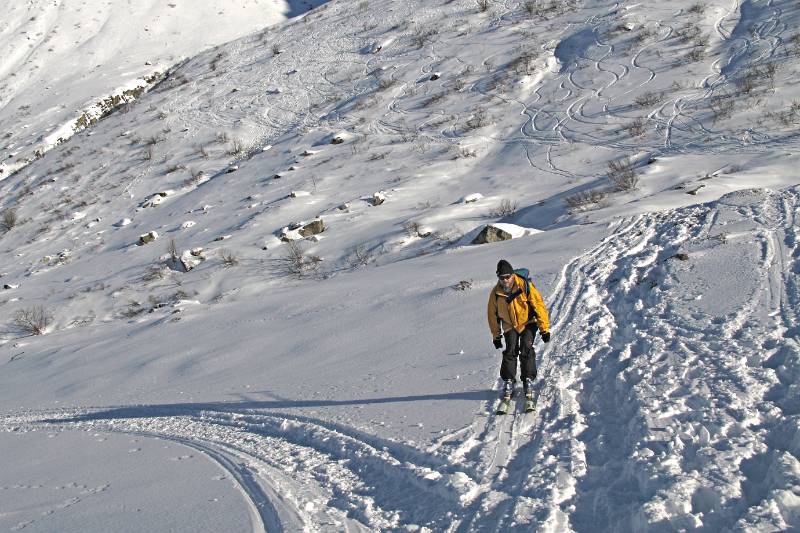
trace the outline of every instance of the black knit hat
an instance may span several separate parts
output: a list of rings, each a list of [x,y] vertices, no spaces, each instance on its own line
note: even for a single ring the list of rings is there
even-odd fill
[[[505,275],[510,275],[514,273],[513,269],[510,263],[504,259],[501,259],[497,265],[497,269],[496,273],[498,276]]]

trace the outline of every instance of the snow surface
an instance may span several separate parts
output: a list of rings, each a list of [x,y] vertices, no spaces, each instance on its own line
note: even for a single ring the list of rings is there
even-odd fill
[[[0,214],[17,216],[0,238],[0,362],[0,529],[30,531],[676,531],[782,531],[800,529],[798,284],[800,188],[798,169],[800,6],[793,0],[553,3],[491,2],[485,12],[474,1],[397,1],[331,2],[267,29],[280,15],[260,2],[242,3],[241,23],[225,28],[213,3],[150,7],[192,18],[205,29],[174,37],[175,49],[139,40],[110,22],[124,5],[85,5],[99,18],[92,42],[124,45],[138,59],[111,53],[102,74],[80,77],[92,90],[78,91],[71,62],[46,62],[54,93],[101,96],[146,72],[129,66],[160,53],[173,70],[131,104],[30,160],[25,154],[56,129],[79,103],[48,121],[63,99],[22,85],[3,67],[3,123],[8,125]],[[529,269],[550,310],[552,341],[538,343],[537,413],[496,416],[500,353],[493,349],[484,311],[499,258]],[[1,38],[11,44],[27,23],[59,24],[58,37],[72,44],[84,35],[58,3],[33,20],[16,6]],[[632,190],[610,190],[608,163],[627,159],[639,180]],[[469,246],[469,237],[489,223],[515,230],[511,241]],[[39,307],[51,318],[39,336],[24,331],[17,313]],[[169,34],[179,23],[131,12],[125,23]],[[30,98],[29,118],[11,112],[6,99]],[[325,232],[304,237],[301,227],[321,218]],[[66,54],[85,67],[82,44]],[[152,232],[158,239],[141,245],[138,237]]]

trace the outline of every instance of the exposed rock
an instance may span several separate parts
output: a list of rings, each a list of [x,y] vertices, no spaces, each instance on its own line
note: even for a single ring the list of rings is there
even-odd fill
[[[472,244],[483,244],[508,240],[512,239],[512,235],[509,233],[501,229],[491,225],[488,225],[473,239]]]
[[[478,201],[484,198],[483,194],[478,193],[474,193],[464,197],[461,199],[461,203],[473,203]]]
[[[157,232],[153,231],[148,232],[148,233],[140,235],[139,238],[138,244],[141,246],[157,240],[159,236]]]
[[[225,235],[223,235],[219,236],[214,239],[215,242],[219,241],[223,241],[228,239],[231,238],[231,235],[229,234]]]
[[[375,192],[370,200],[370,201],[373,206],[377,206],[382,204],[386,201],[386,197],[384,193],[382,192]]]
[[[312,194],[310,192],[304,191],[293,191],[290,193],[290,197],[294,198],[305,197],[309,196]]]
[[[441,78],[440,73],[436,72],[437,73],[433,73],[429,79],[431,80],[429,81],[435,81]]]
[[[317,219],[303,226],[299,231],[300,235],[304,237],[308,237],[314,235],[324,232],[326,228],[322,219]]]
[[[240,168],[239,167],[238,165],[231,165],[226,171],[226,173],[231,173],[236,171]]]
[[[204,257],[202,255],[202,250],[201,248],[197,254],[193,253],[196,249],[191,251],[187,250],[182,253],[179,260],[184,272],[189,272],[204,261]]]
[[[677,253],[671,256],[669,259],[677,259],[682,261],[686,261],[689,259],[689,255],[686,253],[680,252],[682,253]]]

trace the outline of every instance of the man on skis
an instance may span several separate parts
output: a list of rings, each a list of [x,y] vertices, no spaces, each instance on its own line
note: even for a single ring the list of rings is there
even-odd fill
[[[501,259],[497,265],[498,282],[491,290],[488,302],[488,321],[495,348],[501,349],[505,340],[500,376],[504,383],[503,398],[508,400],[513,394],[517,368],[517,358],[519,358],[521,369],[521,377],[526,398],[532,400],[532,386],[537,374],[535,355],[533,345],[537,328],[541,333],[541,338],[546,344],[550,339],[550,329],[548,313],[541,295],[528,277],[528,270],[514,270],[508,261]]]

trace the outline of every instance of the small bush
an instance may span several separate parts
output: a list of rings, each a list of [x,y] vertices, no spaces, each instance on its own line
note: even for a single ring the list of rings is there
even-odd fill
[[[641,136],[645,133],[646,129],[646,125],[645,120],[641,118],[637,118],[627,125],[623,127],[623,130],[627,132],[631,137],[637,137]]]
[[[489,124],[489,117],[487,111],[481,107],[475,108],[471,117],[467,120],[466,125],[467,130],[472,130],[480,128],[485,126]]]
[[[232,252],[224,248],[219,251],[219,256],[225,268],[230,268],[239,265],[239,260],[237,256]]]
[[[493,217],[507,217],[513,215],[516,211],[518,207],[518,203],[509,199],[503,199],[497,209],[494,210],[489,214]]]
[[[171,238],[167,246],[167,251],[170,256],[170,258],[173,263],[177,263],[180,257],[180,253],[179,252],[174,238]]]
[[[538,11],[536,4],[533,0],[528,0],[524,2],[523,1],[522,6],[523,10],[529,17],[533,17]]]
[[[578,211],[585,210],[593,206],[597,206],[606,199],[606,193],[600,190],[592,190],[582,191],[566,197],[565,201],[568,207],[572,211]]]
[[[687,52],[686,58],[688,61],[695,62],[703,60],[705,56],[705,48],[701,46],[695,46],[688,54]]]
[[[18,310],[13,316],[12,324],[23,333],[30,335],[42,335],[52,320],[52,316],[47,312],[43,306],[35,306],[28,308]]]
[[[734,96],[730,95],[719,95],[711,98],[709,102],[710,109],[712,110],[714,121],[729,118],[733,115],[736,105],[736,100]]]
[[[638,186],[639,179],[635,171],[629,158],[616,161],[610,161],[608,164],[608,172],[607,177],[614,190],[621,191],[634,191]]]
[[[378,82],[378,89],[381,90],[385,90],[390,88],[394,86],[397,82],[395,79],[388,77],[384,78],[381,78]]]
[[[651,106],[656,104],[660,102],[662,98],[660,94],[653,91],[648,91],[636,97],[634,101],[638,107],[642,108]]]
[[[700,2],[696,2],[696,3],[690,6],[687,11],[688,13],[693,14],[702,15],[705,11],[706,7],[704,3]]]
[[[275,260],[275,266],[278,273],[290,276],[296,278],[302,278],[317,274],[322,260],[320,257],[306,254],[299,243],[295,241],[289,241],[287,244],[287,250],[284,256]]]
[[[10,208],[3,211],[0,217],[0,225],[6,232],[18,225],[19,221],[18,216],[15,209]]]
[[[228,151],[228,155],[236,157],[245,153],[246,149],[244,141],[236,137],[232,142],[230,147]]]
[[[476,3],[480,12],[484,12],[488,11],[490,4],[489,0],[476,0]]]
[[[375,259],[373,250],[368,249],[365,244],[359,244],[352,249],[347,260],[350,268],[354,269],[369,265]]]

